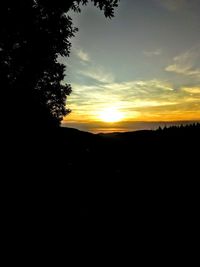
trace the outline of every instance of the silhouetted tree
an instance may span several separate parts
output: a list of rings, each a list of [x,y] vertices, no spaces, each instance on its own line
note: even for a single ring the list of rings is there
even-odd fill
[[[58,55],[65,56],[69,56],[71,44],[69,39],[76,33],[77,29],[73,26],[72,19],[67,15],[70,10],[77,12],[81,12],[81,4],[87,5],[88,0],[57,0],[53,1],[45,0],[3,0],[0,11],[0,84],[2,89],[5,93],[4,101],[7,107],[7,119],[14,123],[30,122],[30,125],[36,126],[59,125],[62,119],[69,111],[66,107],[66,99],[71,91],[71,85],[63,83],[65,66],[57,61]],[[104,11],[105,16],[110,18],[113,17],[114,8],[117,6],[118,0],[91,0],[97,7]]]

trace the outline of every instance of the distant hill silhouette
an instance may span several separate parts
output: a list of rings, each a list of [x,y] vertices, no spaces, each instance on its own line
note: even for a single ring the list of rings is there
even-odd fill
[[[93,134],[69,128],[59,128],[54,131],[43,133],[37,138],[33,136],[31,140],[26,140],[27,145],[21,143],[20,139],[16,146],[12,147],[12,151],[6,156],[11,167],[6,169],[6,175],[11,179],[5,190],[5,194],[12,195],[9,199],[12,209],[17,211],[17,215],[27,213],[45,218],[54,214],[54,218],[62,221],[68,215],[79,216],[88,218],[101,216],[112,217],[118,215],[125,217],[134,212],[143,216],[163,216],[164,212],[171,216],[183,212],[190,213],[196,209],[198,193],[199,171],[200,131],[200,124],[160,129],[153,131],[148,130],[143,131],[105,134]],[[15,176],[10,173],[14,170]]]
[[[138,205],[151,205],[156,203],[155,210],[159,209],[158,205],[165,205],[175,203],[175,198],[179,198],[182,193],[189,196],[192,190],[191,186],[198,182],[198,171],[199,159],[198,155],[200,147],[200,124],[197,124],[159,129],[154,131],[148,130],[132,132],[101,134],[93,134],[68,128],[60,128],[60,145],[66,153],[66,157],[62,163],[63,168],[66,170],[66,180],[69,176],[73,186],[75,181],[75,189],[77,197],[77,207],[82,206],[81,212],[82,216],[90,215],[105,214],[109,215],[117,213],[125,213],[131,210],[133,198],[142,197],[139,201]]]

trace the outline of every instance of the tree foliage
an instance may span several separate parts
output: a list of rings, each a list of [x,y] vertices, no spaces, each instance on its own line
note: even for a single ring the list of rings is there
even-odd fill
[[[77,30],[73,25],[72,18],[67,14],[71,10],[77,12],[81,12],[81,5],[85,5],[89,2],[86,0],[57,0],[53,1],[47,0],[3,0],[3,4],[1,4],[0,17],[0,83],[2,88],[5,93],[5,100],[6,104],[9,108],[9,116],[12,116],[12,121],[15,117],[18,123],[28,121],[32,125],[59,125],[63,117],[70,112],[66,107],[66,100],[71,91],[71,86],[68,84],[63,84],[65,66],[57,61],[58,55],[65,56],[69,56],[71,44],[69,40],[73,37]],[[111,18],[114,14],[114,8],[117,6],[118,0],[91,0],[92,3],[104,12],[105,16]],[[24,119],[25,115],[28,118]]]

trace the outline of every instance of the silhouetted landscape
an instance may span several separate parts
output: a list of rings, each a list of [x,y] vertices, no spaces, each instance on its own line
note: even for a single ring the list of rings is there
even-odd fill
[[[68,13],[79,13],[89,1],[109,18],[113,18],[119,1],[115,0],[101,1],[58,0],[53,2],[45,0],[7,1],[2,5],[0,13],[0,83],[3,94],[2,103],[6,104],[2,118],[2,135],[1,140],[3,184],[3,206],[8,225],[12,228],[14,223],[16,229],[18,224],[23,227],[29,224],[43,226],[46,230],[49,221],[63,227],[68,219],[75,217],[82,222],[92,218],[114,218],[118,216],[122,222],[132,216],[143,226],[147,220],[149,228],[156,221],[169,223],[179,217],[193,218],[198,215],[199,179],[200,123],[167,127],[160,127],[156,130],[146,130],[95,134],[61,126],[66,124],[68,115],[71,111],[66,100],[72,92],[72,86],[65,81],[69,71],[65,60],[70,55],[71,39],[77,31]],[[167,66],[162,63],[163,71],[186,76],[183,86],[178,78],[178,84],[167,83],[168,79],[158,80],[154,72],[152,77],[139,80],[140,73],[130,81],[117,77],[121,72],[125,73],[126,67],[116,70],[116,79],[102,70],[101,66],[95,65],[89,55],[77,47],[74,51],[78,67],[89,67],[85,71],[80,69],[73,75],[84,83],[77,86],[87,89],[89,94],[82,94],[78,90],[74,93],[76,102],[75,109],[77,113],[70,123],[94,125],[98,120],[101,125],[106,125],[106,130],[111,129],[112,123],[127,124],[127,130],[139,116],[148,122],[151,118],[158,118],[158,123],[163,117],[170,120],[170,111],[175,119],[198,120],[199,97],[200,91],[198,85],[199,71],[181,65],[189,53],[181,60],[172,53],[171,58],[172,64]],[[162,54],[162,49],[154,50],[142,49],[141,54],[145,62],[151,58]],[[162,12],[172,12],[176,6],[164,6],[153,1],[151,10],[165,10]],[[92,94],[94,88],[102,90],[102,100]],[[92,109],[90,105],[95,100],[103,110]],[[111,92],[108,104],[108,95],[103,99],[103,95],[113,91],[113,100]],[[195,76],[194,81],[190,83],[185,80]],[[115,101],[122,111],[111,105]],[[79,99],[86,96],[82,103]],[[78,113],[79,103],[82,110]],[[127,5],[131,5],[132,1],[127,1]],[[88,113],[85,117],[83,111]]]
[[[70,129],[62,129],[62,135],[67,137],[66,142],[62,147],[66,147],[66,151],[70,154],[70,160],[67,162],[68,170],[80,184],[80,204],[87,208],[90,215],[98,214],[117,215],[123,215],[130,212],[137,206],[146,208],[152,204],[156,210],[163,209],[165,205],[169,205],[173,211],[177,199],[182,196],[195,197],[190,194],[191,187],[197,183],[199,159],[198,152],[200,148],[200,124],[196,124],[183,127],[173,127],[161,129],[154,131],[144,131],[121,133],[102,134],[94,135]]]
[[[120,133],[98,134],[93,134],[70,128],[61,128],[56,130],[50,139],[45,138],[46,142],[42,142],[38,145],[34,144],[33,150],[39,150],[40,152],[33,162],[26,159],[29,169],[34,176],[28,179],[28,185],[32,178],[33,188],[39,186],[43,189],[40,196],[48,194],[52,202],[56,200],[58,210],[68,209],[69,214],[91,216],[112,216],[119,215],[128,216],[135,208],[140,209],[155,209],[155,213],[161,209],[170,208],[172,212],[175,208],[173,205],[183,197],[189,200],[188,204],[194,198],[198,196],[191,193],[192,187],[197,185],[199,177],[198,173],[199,159],[198,153],[200,148],[199,135],[200,137],[200,124],[197,124],[159,129],[154,131],[147,130],[141,131]]]
[[[160,211],[167,208],[174,212],[174,205],[180,204],[180,209],[185,208],[184,204],[178,201],[194,202],[192,209],[196,207],[196,193],[199,175],[200,124],[196,124],[177,127],[172,127],[155,130],[147,130],[132,132],[101,134],[93,134],[70,128],[59,128],[51,132],[47,131],[42,133],[39,138],[32,135],[30,139],[26,140],[28,146],[21,145],[22,140],[18,137],[14,139],[16,143],[12,148],[12,154],[8,156],[12,168],[7,169],[7,176],[12,175],[13,170],[17,178],[13,179],[9,187],[9,191],[16,195],[16,187],[19,194],[16,204],[20,200],[22,211],[27,206],[31,211],[34,206],[41,216],[48,216],[53,212],[61,219],[68,215],[88,217],[101,216],[129,216],[134,209],[150,211],[154,210],[158,215]]]

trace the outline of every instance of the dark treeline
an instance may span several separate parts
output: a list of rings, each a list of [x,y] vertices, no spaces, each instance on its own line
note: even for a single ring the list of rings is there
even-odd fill
[[[182,124],[174,126],[166,127],[167,126],[163,127],[159,127],[158,130],[164,130],[166,131],[167,129],[168,133],[170,130],[171,132],[173,131],[177,131],[177,129],[181,129],[185,132],[187,130],[192,130],[192,129],[194,130],[199,129],[200,125],[199,123],[190,123],[192,124],[188,124],[184,125]]]
[[[58,57],[68,57],[71,49],[71,39],[78,30],[73,24],[72,18],[69,15],[70,12],[81,12],[82,6],[91,2],[98,8],[104,12],[105,16],[110,18],[114,16],[114,9],[118,4],[117,0],[100,1],[98,0],[59,0],[55,1],[41,0],[24,0],[16,1],[12,0],[2,1],[0,12],[0,84],[5,106],[6,106],[5,115],[1,117],[4,121],[6,127],[15,126],[20,133],[25,139],[29,133],[24,134],[24,131],[30,130],[29,135],[34,131],[37,133],[43,130],[54,128],[59,126],[64,116],[70,112],[66,105],[67,96],[71,93],[71,86],[63,81],[67,71],[65,65],[58,61]]]

